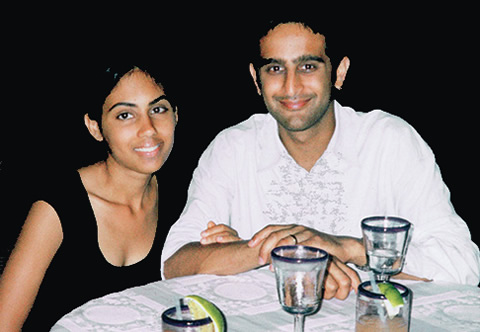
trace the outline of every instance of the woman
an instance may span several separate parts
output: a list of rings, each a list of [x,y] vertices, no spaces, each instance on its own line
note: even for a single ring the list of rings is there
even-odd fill
[[[175,128],[178,120],[178,112],[152,70],[129,66],[108,69],[94,85],[104,85],[104,92],[98,107],[84,116],[85,124],[90,134],[99,142],[106,142],[108,149],[106,160],[59,177],[54,185],[44,186],[42,195],[32,206],[0,282],[0,331],[18,331],[26,321],[24,330],[44,331],[51,327],[61,316],[89,300],[106,294],[160,279],[160,253],[162,245],[157,229],[158,213],[158,182],[153,173],[162,167],[173,146]]]

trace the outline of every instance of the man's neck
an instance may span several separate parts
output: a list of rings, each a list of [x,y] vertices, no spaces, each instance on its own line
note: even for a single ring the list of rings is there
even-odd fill
[[[297,163],[299,165],[306,170],[310,172],[313,167],[323,154],[327,148],[335,130],[336,123],[335,120],[333,102],[331,106],[327,111],[321,120],[314,126],[304,131],[299,132],[289,131],[279,125],[279,136],[287,151]]]

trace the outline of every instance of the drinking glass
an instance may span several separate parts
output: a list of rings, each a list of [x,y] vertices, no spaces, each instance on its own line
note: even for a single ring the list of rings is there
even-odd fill
[[[193,319],[188,306],[182,303],[181,307],[181,313],[177,314],[178,307],[172,307],[164,311],[162,315],[162,327],[163,331],[174,332],[194,332],[198,331],[207,332],[214,332],[214,326],[212,321],[210,317],[205,318],[201,319]]]
[[[316,248],[298,245],[292,246],[283,246],[275,248],[271,254],[273,266],[275,271],[277,290],[279,301],[285,311],[294,315],[294,331],[299,332],[304,331],[304,324],[305,316],[314,313],[319,309],[322,296],[322,290],[323,280],[328,259],[328,253],[320,249]]]
[[[363,240],[366,252],[368,266],[375,274],[376,280],[389,280],[390,276],[398,273],[402,270],[404,259],[408,244],[411,226],[410,222],[402,218],[386,216],[376,216],[363,219],[361,224],[363,235]]]
[[[372,290],[371,282],[367,281],[359,285],[358,290],[356,303],[355,328],[356,332],[372,331],[409,332],[412,297],[412,293],[409,288],[394,282],[390,282],[400,293],[404,301],[404,305],[395,312],[388,312],[386,301],[388,301],[385,296]],[[377,283],[383,283],[381,281]]]

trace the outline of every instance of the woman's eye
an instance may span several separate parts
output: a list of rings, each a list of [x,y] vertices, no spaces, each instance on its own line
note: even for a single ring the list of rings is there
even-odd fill
[[[160,114],[165,112],[169,110],[168,109],[167,107],[160,106],[158,106],[151,109],[151,111],[152,114]]]
[[[129,112],[125,112],[120,114],[117,116],[117,119],[122,120],[127,120],[133,117],[132,114],[128,113]]]

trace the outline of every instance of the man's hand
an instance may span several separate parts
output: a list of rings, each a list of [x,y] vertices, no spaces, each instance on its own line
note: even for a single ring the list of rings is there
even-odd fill
[[[264,264],[270,260],[270,252],[276,247],[284,245],[292,245],[296,243],[309,246],[320,248],[326,251],[331,255],[336,256],[341,262],[350,262],[359,265],[365,264],[366,260],[363,246],[361,240],[348,237],[330,235],[304,226],[293,224],[295,225],[271,225],[266,227],[255,234],[249,242],[250,247],[255,247],[261,244],[259,261]]]
[[[361,282],[357,273],[352,269],[345,264],[338,260],[335,256],[331,256],[325,277],[324,289],[325,289],[323,297],[328,300],[334,297],[343,300],[347,298],[351,290],[354,290],[356,292],[358,287]]]
[[[211,220],[207,225],[207,229],[201,232],[201,238],[200,243],[203,245],[214,243],[225,243],[237,241],[242,240],[238,236],[237,231],[226,225],[222,224],[217,225]]]
[[[325,282],[325,293],[324,297],[327,299],[334,297],[341,299],[345,299],[348,295],[351,289],[356,290],[360,283],[360,279],[355,271],[347,266],[345,263],[352,262],[362,266],[365,262],[364,251],[362,246],[360,240],[346,237],[339,237],[319,232],[313,229],[298,225],[269,225],[255,234],[248,244],[252,249],[260,245],[259,256],[259,264],[262,265],[271,262],[270,252],[277,246],[299,244],[320,248],[328,252],[332,257],[328,267]]]

